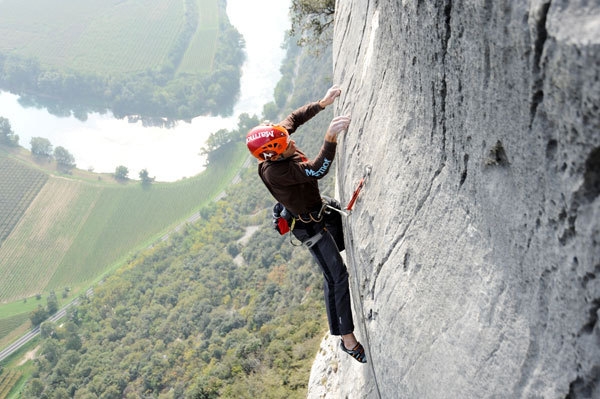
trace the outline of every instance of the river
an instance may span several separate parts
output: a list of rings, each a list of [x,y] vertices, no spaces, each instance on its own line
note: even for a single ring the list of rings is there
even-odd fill
[[[245,38],[247,59],[242,69],[240,98],[231,117],[196,117],[189,123],[180,121],[174,128],[144,127],[141,122],[130,123],[125,119],[116,119],[109,113],[105,114],[91,113],[85,123],[73,117],[59,117],[52,115],[45,109],[25,108],[19,104],[18,96],[0,90],[0,116],[8,118],[14,132],[20,137],[19,144],[29,149],[31,137],[43,137],[48,139],[54,147],[63,146],[73,155],[78,168],[112,174],[117,166],[124,165],[129,169],[129,178],[138,178],[139,171],[145,168],[158,181],[170,182],[198,174],[203,170],[204,160],[199,153],[209,135],[220,129],[230,129],[236,127],[239,115],[244,112],[261,116],[263,105],[273,100],[273,90],[281,75],[279,70],[286,51],[281,48],[285,33],[290,24],[288,14],[290,0],[228,0],[227,11],[230,21]]]

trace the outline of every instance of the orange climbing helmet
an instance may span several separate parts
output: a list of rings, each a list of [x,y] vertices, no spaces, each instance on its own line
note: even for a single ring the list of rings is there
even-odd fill
[[[278,125],[259,125],[249,131],[246,137],[246,143],[249,150],[253,155],[261,161],[267,160],[277,156],[284,152],[287,148],[289,141],[289,135],[286,129]]]

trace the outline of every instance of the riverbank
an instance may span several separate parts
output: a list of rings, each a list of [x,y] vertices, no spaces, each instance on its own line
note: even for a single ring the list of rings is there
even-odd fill
[[[20,138],[20,145],[28,149],[31,137],[43,137],[48,139],[54,147],[62,146],[72,154],[79,169],[103,173],[114,173],[117,166],[122,165],[128,168],[131,176],[137,177],[140,170],[145,169],[158,181],[171,182],[196,175],[204,169],[205,159],[199,154],[210,134],[222,129],[235,128],[240,114],[261,115],[263,106],[273,100],[274,89],[281,75],[279,70],[286,51],[281,47],[289,22],[288,15],[289,1],[273,0],[260,0],[250,3],[239,0],[228,0],[227,13],[231,22],[244,37],[246,44],[246,60],[242,68],[240,96],[230,117],[220,117],[200,116],[192,119],[190,123],[181,120],[171,128],[147,127],[140,121],[131,124],[125,119],[118,119],[109,113],[91,113],[84,122],[72,116],[64,117],[51,114],[47,109],[28,107],[19,102],[19,96],[6,92],[0,92],[0,116],[8,118],[14,131]],[[261,18],[270,24],[256,24],[254,18],[247,18],[256,11],[261,9]]]

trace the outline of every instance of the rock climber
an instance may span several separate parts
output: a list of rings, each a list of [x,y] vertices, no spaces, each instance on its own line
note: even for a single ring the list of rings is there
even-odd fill
[[[324,277],[324,296],[331,335],[341,336],[341,349],[362,363],[367,363],[364,348],[357,340],[353,332],[354,328],[351,306],[347,268],[340,254],[345,248],[341,215],[328,207],[340,208],[338,202],[332,199],[322,197],[319,189],[318,180],[322,178],[329,172],[335,155],[338,135],[347,131],[351,118],[347,116],[338,116],[333,118],[325,134],[323,144],[318,155],[310,161],[290,137],[298,128],[332,103],[341,93],[340,87],[332,86],[321,100],[307,104],[294,111],[278,124],[262,124],[249,131],[246,137],[246,142],[249,150],[258,160],[258,174],[269,191],[278,202],[274,209],[274,218],[283,217],[294,236],[306,246],[320,267]]]

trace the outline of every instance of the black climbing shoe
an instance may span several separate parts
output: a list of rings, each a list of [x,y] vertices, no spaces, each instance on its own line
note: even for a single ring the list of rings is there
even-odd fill
[[[363,347],[358,341],[356,346],[352,349],[350,350],[348,349],[344,346],[343,339],[340,343],[341,349],[345,352],[350,355],[354,358],[361,363],[367,363],[366,355]]]

